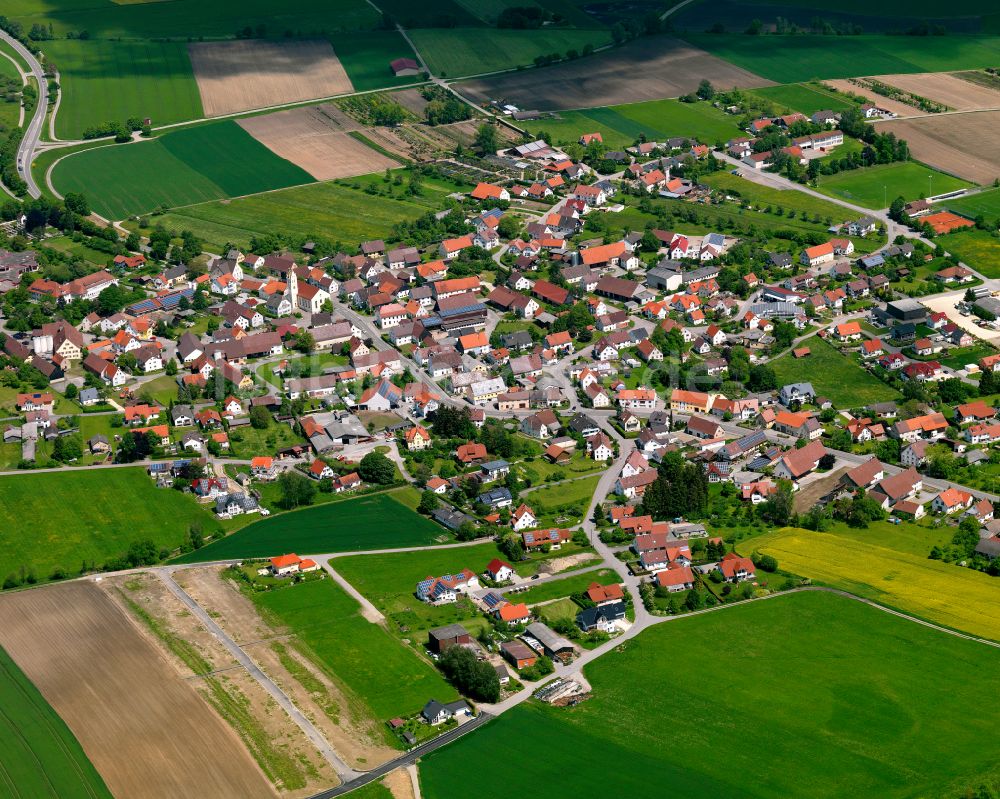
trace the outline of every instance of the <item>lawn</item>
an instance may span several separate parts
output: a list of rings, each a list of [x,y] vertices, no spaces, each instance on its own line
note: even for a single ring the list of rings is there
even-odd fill
[[[152,140],[131,144],[106,146],[73,154],[58,163],[52,173],[53,182],[61,192],[82,191],[90,198],[92,208],[104,217],[116,220],[157,209],[249,194],[315,182],[308,173],[273,153],[231,120],[169,132]],[[93,187],[100,185],[102,190],[96,194]]]
[[[820,176],[817,188],[820,192],[872,209],[886,208],[886,198],[890,204],[896,197],[901,196],[908,202],[928,196],[970,187],[970,183],[934,170],[917,162],[910,161],[857,169],[829,176]]]
[[[47,579],[57,566],[69,573],[76,573],[84,561],[100,566],[109,559],[123,554],[133,541],[149,538],[159,546],[171,549],[178,547],[186,536],[190,525],[198,523],[208,535],[219,529],[214,517],[191,497],[169,489],[157,489],[141,467],[99,471],[84,471],[17,475],[0,477],[0,575],[33,570],[40,580]]]
[[[413,220],[433,209],[440,210],[447,194],[456,189],[428,181],[423,182],[423,195],[416,197],[405,194],[405,186],[393,188],[393,196],[371,195],[362,190],[367,178],[358,178],[348,182],[319,183],[222,202],[210,202],[186,206],[156,218],[156,222],[174,230],[190,230],[204,241],[207,248],[217,250],[229,241],[246,248],[252,237],[280,229],[282,233],[305,241],[317,237],[352,243],[385,235],[399,222]]]
[[[167,407],[171,401],[176,401],[178,392],[178,388],[177,377],[164,374],[140,385],[140,395],[147,396],[154,400],[163,407]]]
[[[124,122],[128,117],[151,118],[154,126],[204,117],[199,93],[190,62],[186,42],[141,42],[83,41],[76,39],[45,42],[45,52],[59,70],[63,95],[56,120],[56,133],[62,139],[79,139],[86,128],[114,120]]]
[[[939,359],[940,363],[945,366],[956,370],[964,368],[968,364],[976,364],[981,358],[997,354],[997,349],[987,344],[979,344],[968,347],[954,349],[950,351],[948,356]]]
[[[1000,219],[1000,189],[989,189],[983,191],[948,200],[941,204],[949,209],[966,216],[973,218],[982,215],[988,220],[995,220]]]
[[[780,207],[786,211],[793,210],[799,213],[805,212],[822,220],[829,219],[839,221],[850,215],[850,211],[832,202],[795,190],[778,190],[754,182],[726,171],[720,171],[701,177],[699,181],[714,188],[726,191],[747,201],[757,207]],[[777,217],[779,221],[787,227],[789,223],[786,217]]]
[[[985,230],[967,229],[962,231],[939,237],[935,241],[945,248],[948,252],[958,255],[962,261],[988,278],[1000,278],[1000,236]]]
[[[435,523],[411,510],[389,492],[323,504],[273,516],[255,522],[225,538],[180,558],[178,562],[200,562],[209,560],[254,557],[268,557],[288,552],[295,552],[301,555],[331,552],[430,545],[446,537],[446,531]]]
[[[275,455],[278,450],[298,444],[304,443],[304,439],[295,433],[291,426],[284,423],[272,422],[266,429],[257,429],[249,425],[243,426],[229,431],[230,444],[233,457],[244,459],[248,459],[258,455]]]
[[[755,89],[753,93],[789,110],[799,112],[810,116],[818,111],[824,110],[841,111],[855,107],[856,103],[818,84],[812,83],[795,83],[791,84]]]
[[[589,477],[570,480],[524,493],[521,499],[532,508],[542,525],[550,523],[564,525],[581,520],[588,507],[602,475],[596,474]]]
[[[610,32],[605,30],[577,30],[554,28],[543,30],[525,30],[486,28],[446,28],[438,29],[418,28],[409,31],[409,35],[431,71],[438,77],[456,78],[532,65],[536,56],[555,53],[563,55],[572,48],[579,52],[589,43],[595,48],[610,43]]]
[[[945,626],[994,640],[1000,640],[1000,582],[986,574],[928,558],[931,547],[942,542],[930,531],[904,530],[898,534],[911,539],[909,546],[878,531],[851,532],[835,529],[821,533],[792,528],[770,532],[741,546],[741,550],[757,550],[776,556],[782,570],[812,579],[816,582],[845,590]]]
[[[850,355],[842,354],[832,346],[814,335],[798,346],[808,346],[812,353],[806,358],[796,359],[788,352],[769,362],[776,375],[779,385],[795,382],[811,382],[818,395],[827,397],[839,408],[859,407],[871,403],[897,399],[900,394],[870,374]]]
[[[431,697],[445,702],[455,697],[455,692],[431,665],[403,646],[381,626],[368,621],[361,616],[359,604],[330,579],[299,584],[291,588],[253,594],[254,603],[272,621],[290,628],[318,664],[356,699],[373,719],[383,721],[395,716],[416,713]]]
[[[522,602],[529,605],[563,598],[585,591],[592,583],[597,582],[606,585],[619,582],[619,578],[612,569],[600,569],[598,570],[543,583],[516,595],[517,601]]]
[[[82,242],[76,242],[68,236],[58,236],[44,240],[44,245],[76,257],[88,262],[95,267],[106,267],[111,263],[114,256],[88,246]]]
[[[54,799],[86,799],[111,798],[111,794],[72,733],[36,688],[4,650],[0,649],[0,701],[4,709],[0,717],[0,770],[5,795],[16,797],[50,797]]]
[[[803,36],[761,37],[738,34],[712,35],[699,33],[684,36],[689,42],[756,74],[781,84],[803,81],[885,74],[944,71],[993,66],[1000,58],[1000,38],[984,36],[952,36],[930,37],[867,35],[855,36]]]
[[[481,786],[503,786],[483,794],[487,797],[537,795],[537,787],[558,780],[560,794],[590,796],[601,794],[646,798],[809,796],[813,798],[900,799],[917,796],[958,796],[998,772],[991,748],[982,746],[1000,723],[1000,707],[982,699],[1000,687],[1000,655],[993,648],[947,636],[839,596],[803,593],[734,607],[700,617],[682,617],[647,631],[586,667],[585,673],[594,690],[592,698],[568,710],[528,702],[480,730],[422,758],[420,773],[425,799],[444,799],[460,792],[472,772]],[[515,740],[547,740],[548,757],[522,759],[514,769],[496,752]]]

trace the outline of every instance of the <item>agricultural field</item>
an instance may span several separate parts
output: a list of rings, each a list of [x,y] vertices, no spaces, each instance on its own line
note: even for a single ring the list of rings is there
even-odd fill
[[[805,114],[809,116],[821,110],[843,111],[856,106],[851,100],[816,83],[795,83],[791,84],[755,89],[752,93],[787,109]]]
[[[9,795],[57,799],[111,799],[111,794],[68,727],[6,652],[0,649],[0,697],[4,710],[0,720],[0,781]]]
[[[388,67],[389,63],[398,58],[413,58],[413,51],[398,31],[377,30],[357,32],[348,37],[338,36],[333,39],[335,50],[356,92],[414,83],[419,79],[417,76],[395,77]]]
[[[868,35],[856,36],[801,36],[759,37],[736,34],[708,34],[699,33],[685,36],[692,44],[763,78],[782,84],[811,80],[915,72],[936,72],[993,66],[1000,58],[1000,38],[987,36],[923,37]]]
[[[352,92],[351,82],[329,42],[324,40],[304,41],[265,42],[256,40],[237,40],[222,42],[202,42],[189,44],[190,59],[206,116],[217,116],[287,103],[327,97]]]
[[[125,122],[128,117],[151,118],[154,126],[200,118],[204,115],[186,44],[178,42],[130,42],[127,46],[111,41],[54,40],[45,43],[45,53],[59,71],[63,95],[56,120],[56,135],[64,139],[80,139],[85,129],[111,121]]]
[[[382,722],[394,716],[416,713],[431,697],[447,702],[455,697],[455,692],[429,662],[403,646],[382,627],[363,618],[358,603],[330,579],[300,584],[289,589],[253,594],[253,601],[267,620],[292,632],[305,653],[362,705],[368,717]]]
[[[1000,177],[1000,111],[985,111],[960,114],[927,116],[914,119],[887,121],[878,125],[879,130],[892,132],[906,140],[913,157],[942,171],[976,183],[989,184]],[[935,177],[935,193],[941,193],[948,189],[938,189]]]
[[[445,204],[446,193],[463,188],[456,183],[423,180],[423,193],[419,196],[407,194],[405,185],[396,187],[382,183],[382,175],[376,175],[354,180],[315,184],[226,201],[217,201],[179,207],[154,219],[172,231],[190,230],[205,242],[207,248],[219,251],[227,241],[247,248],[252,237],[279,229],[286,235],[305,241],[321,237],[332,241],[355,242],[385,235],[397,223],[414,219]],[[366,193],[364,187],[374,182],[392,195]]]
[[[939,237],[935,240],[949,252],[958,255],[962,261],[982,274],[987,278],[1000,278],[1000,237],[995,233],[983,230],[973,229],[966,230]]]
[[[84,471],[6,476],[0,478],[0,576],[32,572],[40,580],[46,580],[57,567],[68,573],[76,573],[83,562],[100,566],[106,561],[124,554],[133,541],[150,538],[158,546],[174,550],[185,538],[191,524],[199,524],[207,535],[220,530],[213,516],[190,497],[171,490],[157,489],[141,467],[114,469],[113,480],[99,471]]]
[[[805,381],[811,382],[819,395],[828,397],[839,408],[859,407],[870,403],[895,400],[900,396],[897,392],[863,369],[852,355],[841,354],[838,350],[818,337],[813,336],[798,346],[809,346],[811,353],[807,358],[796,359],[792,357],[790,351],[769,362],[777,377],[779,385]]]
[[[771,81],[728,63],[684,42],[669,37],[643,37],[626,47],[613,49],[578,61],[559,64],[546,68],[544,81],[538,81],[538,74],[529,71],[462,83],[463,92],[481,101],[501,96],[525,108],[548,110],[604,106],[681,96],[695,90],[702,79],[709,79],[715,86],[751,88],[771,85]]]
[[[966,111],[985,109],[995,109],[1000,107],[1000,92],[986,86],[966,80],[957,75],[946,73],[924,73],[918,74],[881,75],[877,79],[892,86],[939,103],[953,110]]]
[[[449,537],[446,530],[430,520],[413,512],[390,492],[323,504],[273,516],[253,523],[227,537],[180,558],[177,562],[189,563],[223,559],[254,557],[269,557],[291,551],[301,555],[331,552],[429,545]]]
[[[941,203],[950,210],[970,218],[974,218],[981,215],[988,220],[1000,219],[1000,189],[990,189],[984,191],[966,195],[945,201]]]
[[[170,207],[250,194],[313,182],[313,178],[304,170],[277,156],[231,120],[174,131],[141,143],[102,147],[70,155],[55,165],[52,175],[53,182],[61,192],[78,191],[88,195],[94,210],[106,218],[117,219],[154,210],[162,206]],[[101,192],[94,193],[94,186],[101,186]]]
[[[875,166],[842,172],[834,175],[820,177],[817,188],[820,192],[872,209],[886,208],[886,197],[890,203],[900,195],[908,202],[925,197],[971,187],[971,183],[937,171],[920,163],[910,161]]]
[[[503,779],[504,795],[531,794],[533,787],[552,780],[552,762],[561,763],[560,786],[567,795],[590,795],[592,786],[600,783],[603,793],[641,797],[666,794],[682,799],[709,796],[789,796],[807,794],[813,798],[901,799],[915,795],[952,796],[997,775],[995,760],[980,743],[1000,721],[1000,710],[981,702],[985,685],[1000,687],[996,672],[1000,657],[995,649],[930,630],[849,599],[817,592],[787,595],[694,617],[679,617],[645,632],[585,668],[593,697],[568,710],[528,702],[482,729],[421,759],[422,794],[429,799],[452,797],[472,772],[486,785]],[[551,758],[523,760],[513,769],[495,754],[505,741],[548,740]],[[748,709],[742,720],[714,710],[721,703]],[[663,719],[670,719],[669,747],[664,745]],[[677,675],[697,675],[678,690]],[[608,769],[608,763],[624,763],[627,767]],[[970,717],[969,705],[984,709]],[[745,775],[754,774],[752,789]]]
[[[0,644],[69,727],[114,796],[145,796],[154,799],[182,796],[246,797],[272,795],[269,783],[235,735],[183,675],[138,628],[99,585],[90,581],[81,581],[4,595],[0,600]],[[73,795],[104,796],[100,790]]]
[[[947,627],[994,640],[1000,640],[1000,583],[986,574],[928,558],[931,547],[941,542],[930,532],[925,535],[919,528],[901,533],[915,542],[905,548],[898,543],[898,537],[887,537],[877,532],[861,531],[853,533],[837,529],[821,533],[786,527],[752,539],[740,548],[768,553],[777,558],[782,570],[811,579],[818,583],[845,590]]]

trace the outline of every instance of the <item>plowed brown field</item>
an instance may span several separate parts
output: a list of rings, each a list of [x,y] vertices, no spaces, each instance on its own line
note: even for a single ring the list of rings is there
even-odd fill
[[[883,75],[875,77],[880,81],[947,106],[955,110],[1000,109],[1000,93],[984,86],[967,81],[948,73],[919,73],[917,74]]]
[[[915,119],[886,121],[876,124],[879,130],[891,131],[907,142],[914,158],[938,169],[980,184],[990,183],[1000,175],[1000,111],[927,116]]]

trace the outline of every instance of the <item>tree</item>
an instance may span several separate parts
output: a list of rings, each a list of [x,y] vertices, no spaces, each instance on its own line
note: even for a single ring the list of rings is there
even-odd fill
[[[793,515],[793,499],[791,482],[783,480],[778,480],[777,489],[768,500],[760,505],[760,510],[762,518],[776,526],[781,527],[788,525]]]
[[[500,687],[499,678],[493,666],[488,661],[480,661],[468,648],[461,646],[452,646],[447,649],[441,657],[439,665],[446,678],[463,694],[477,701],[493,703],[500,698]]]
[[[358,473],[362,480],[368,483],[383,485],[392,483],[395,479],[395,464],[383,454],[373,451],[364,456],[358,466]]]
[[[417,511],[426,515],[430,515],[434,510],[438,508],[440,504],[440,500],[437,494],[430,490],[423,490]]]
[[[68,192],[64,198],[64,203],[67,209],[80,216],[89,216],[91,212],[88,200],[83,194],[75,192]]]
[[[270,425],[271,415],[269,411],[264,406],[259,405],[251,407],[249,414],[249,419],[251,426],[255,429],[265,429]]]
[[[70,382],[66,387],[64,394],[67,399],[75,399],[78,395],[79,391],[76,385]]]
[[[512,562],[516,562],[524,559],[525,555],[524,545],[520,536],[515,533],[507,533],[501,537],[498,543],[498,547],[508,560]]]
[[[757,392],[772,390],[778,388],[778,383],[777,378],[772,367],[765,364],[750,366],[747,382],[747,387],[750,391]]]
[[[79,434],[72,434],[57,437],[54,442],[52,455],[53,459],[64,463],[77,460],[82,457],[82,443]]]
[[[282,497],[282,504],[286,509],[290,509],[313,503],[316,491],[316,485],[312,480],[297,472],[290,470],[282,473],[277,480]]]
[[[495,126],[487,122],[483,122],[477,130],[475,141],[477,147],[484,153],[493,153],[497,151],[498,147],[498,136]]]
[[[707,79],[702,79],[696,93],[699,98],[703,100],[710,100],[714,97],[715,93],[714,87],[712,85]]]
[[[778,561],[773,556],[761,553],[754,552],[752,555],[752,560],[755,566],[763,571],[773,573],[777,571],[778,567]]]

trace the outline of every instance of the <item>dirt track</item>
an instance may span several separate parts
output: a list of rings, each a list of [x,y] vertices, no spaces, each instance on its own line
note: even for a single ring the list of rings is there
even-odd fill
[[[880,81],[947,106],[955,110],[974,110],[986,108],[1000,108],[1000,93],[984,86],[967,81],[948,73],[923,73],[918,74],[884,75],[875,77]]]
[[[214,116],[299,101],[326,97],[353,91],[352,84],[328,41],[299,41],[269,42],[257,40],[235,40],[237,41],[193,43],[188,45],[190,57],[206,116]]]
[[[680,96],[695,90],[702,79],[707,79],[719,89],[764,87],[775,84],[679,40],[667,37],[648,37],[614,50],[576,61],[553,66],[540,71],[528,70],[459,84],[461,91],[480,101],[497,98],[504,98],[524,108],[550,110],[603,106]]]
[[[907,142],[914,158],[941,170],[980,184],[989,184],[1000,175],[1000,111],[928,116],[910,120],[894,120],[877,123],[878,130],[891,131]]]
[[[372,173],[399,166],[398,163],[354,138],[344,130],[360,130],[361,126],[349,127],[352,122],[337,109],[331,110],[324,106],[292,109],[236,121],[255,138],[278,155],[301,167],[318,180],[326,180]]]
[[[11,594],[0,598],[0,642],[69,726],[114,795],[123,798],[176,799],[180,797],[228,797],[244,799],[277,795],[235,734],[181,676],[100,587],[92,582],[76,582]]]

